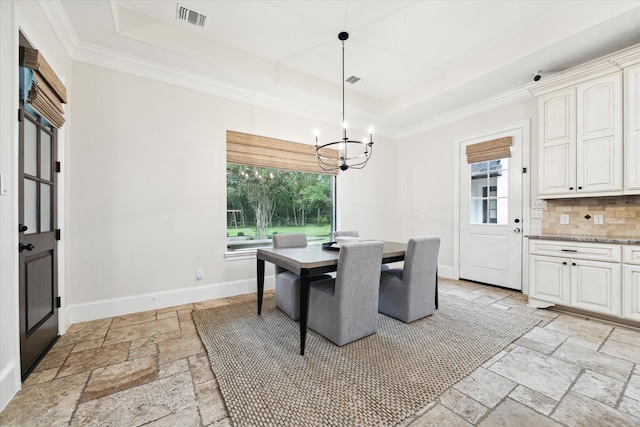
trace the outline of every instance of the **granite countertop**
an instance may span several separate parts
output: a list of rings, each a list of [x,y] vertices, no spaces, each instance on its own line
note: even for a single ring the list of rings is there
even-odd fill
[[[621,237],[599,236],[568,235],[561,235],[542,234],[538,235],[526,235],[525,238],[543,240],[566,241],[598,243],[618,244],[629,245],[640,245],[640,237]]]

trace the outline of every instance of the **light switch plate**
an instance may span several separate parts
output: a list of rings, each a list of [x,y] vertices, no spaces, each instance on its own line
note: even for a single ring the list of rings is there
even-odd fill
[[[604,223],[603,219],[603,215],[594,215],[594,224],[597,225],[602,225]]]
[[[565,224],[569,224],[569,215],[567,214],[564,214],[560,215],[560,224],[567,225]]]
[[[547,208],[547,202],[544,200],[534,200],[532,204],[532,208],[538,210],[546,210]]]

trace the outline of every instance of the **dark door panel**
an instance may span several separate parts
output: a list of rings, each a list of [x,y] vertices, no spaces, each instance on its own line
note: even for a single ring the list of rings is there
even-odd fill
[[[58,338],[57,277],[57,256],[55,235],[56,223],[56,175],[54,170],[56,147],[56,130],[32,111],[28,111],[21,103],[22,110],[20,128],[19,213],[20,223],[19,232],[19,261],[20,265],[19,296],[21,371],[24,380]]]

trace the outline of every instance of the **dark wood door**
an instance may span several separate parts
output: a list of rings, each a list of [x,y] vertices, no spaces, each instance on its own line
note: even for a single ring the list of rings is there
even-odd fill
[[[21,103],[19,146],[19,248],[19,295],[21,372],[23,381],[58,338],[58,332],[56,226],[56,130],[37,115],[28,113]]]

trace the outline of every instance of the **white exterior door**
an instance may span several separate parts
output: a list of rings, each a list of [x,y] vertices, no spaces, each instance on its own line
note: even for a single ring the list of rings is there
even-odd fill
[[[461,142],[460,153],[465,153],[466,146],[488,140],[512,136],[511,157],[482,162],[468,164],[464,154],[460,156],[460,212],[459,225],[460,278],[481,282],[522,291],[522,196],[522,129],[515,129],[504,133]]]

